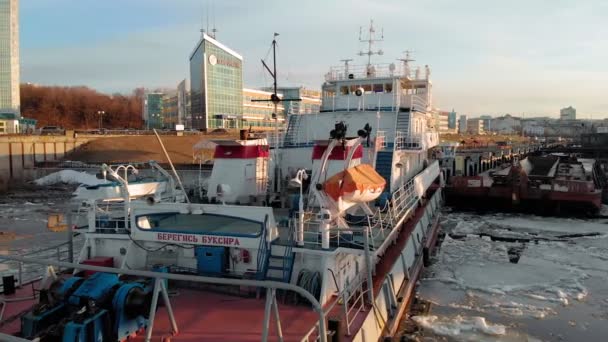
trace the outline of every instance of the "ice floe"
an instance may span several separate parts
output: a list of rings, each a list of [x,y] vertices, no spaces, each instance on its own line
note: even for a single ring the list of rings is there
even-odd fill
[[[506,333],[506,326],[499,324],[492,324],[487,322],[485,318],[480,316],[466,317],[459,315],[450,318],[446,317],[440,317],[433,315],[427,316],[416,316],[412,317],[418,326],[429,330],[438,335],[453,337],[469,337],[479,339],[476,335],[478,333],[494,336],[503,335]]]

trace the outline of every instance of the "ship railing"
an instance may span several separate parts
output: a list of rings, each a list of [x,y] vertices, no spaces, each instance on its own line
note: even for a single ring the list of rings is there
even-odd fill
[[[348,67],[342,66],[333,66],[325,76],[325,81],[334,81],[352,79],[379,78],[394,77],[406,77],[412,80],[417,79],[422,79],[427,76],[423,68],[412,66],[406,68],[401,65],[393,63],[388,63],[384,64],[377,64],[370,67],[366,65],[349,65]],[[416,72],[417,68],[421,71]]]
[[[395,134],[394,146],[396,150],[420,150],[423,148],[422,141],[422,137],[419,135],[411,135],[406,132],[400,131],[396,131]]]
[[[103,234],[128,234],[130,225],[129,220],[128,209],[125,207],[126,203],[120,202],[94,201],[91,210],[93,210],[95,216],[94,221],[94,227],[89,227],[89,232],[93,232]]]
[[[272,132],[267,132],[265,133],[269,146],[272,148],[279,147],[277,148],[290,147],[306,147],[313,146],[315,138],[307,136],[302,136],[296,132],[288,132],[290,133],[281,132],[277,135],[276,133]]]
[[[39,275],[41,270],[39,267],[26,266],[23,262],[8,260],[0,260],[0,269],[6,269],[7,271],[0,272],[0,274],[4,276],[11,275],[16,276],[16,284],[19,287],[29,284],[41,279]],[[70,246],[70,242],[68,241],[52,246],[20,254],[18,255],[21,257],[26,257],[44,259],[59,261],[72,261],[74,255],[70,256],[70,252],[74,250]],[[0,321],[2,320],[0,316]]]
[[[324,309],[326,316],[328,316],[334,311],[337,305],[341,304],[342,306],[340,316],[344,321],[346,329],[346,336],[351,336],[352,333],[351,328],[358,314],[364,312],[370,305],[370,303],[366,302],[366,297],[372,286],[368,286],[365,275],[365,272],[360,272],[353,281],[345,286],[345,288],[339,291],[332,303]],[[318,341],[318,325],[315,325],[309,330],[301,340],[301,342],[313,340],[314,341]]]
[[[163,303],[170,321],[173,335],[178,333],[178,327],[173,312],[173,308],[165,284],[167,280],[223,285],[244,286],[261,288],[266,289],[265,305],[263,327],[261,340],[265,342],[269,340],[271,317],[274,317],[275,330],[278,336],[278,340],[283,340],[279,308],[276,298],[276,290],[293,291],[309,301],[318,316],[318,320],[313,327],[314,331],[318,331],[318,341],[327,342],[326,312],[314,295],[303,288],[293,284],[275,281],[227,278],[157,272],[124,268],[117,268],[78,264],[75,263],[36,258],[28,258],[20,256],[12,256],[0,255],[0,262],[14,262],[46,266],[46,277],[42,280],[42,284],[55,277],[54,269],[58,268],[107,273],[147,278],[154,280],[153,294],[149,310],[148,323],[145,333],[145,340],[150,342],[153,332],[159,296],[162,295]],[[5,337],[0,333],[0,338]]]
[[[410,112],[416,112],[426,114],[429,112],[429,106],[426,100],[422,96],[410,94],[405,94],[403,93],[398,95],[397,101],[399,101],[398,108],[408,108]]]
[[[304,221],[304,246],[308,248],[317,249],[322,249],[322,240],[321,221],[314,219]],[[351,248],[355,245],[363,248],[363,244],[356,243],[351,237],[353,236],[353,231],[346,228],[330,228],[329,231],[330,239],[332,247],[344,247]],[[295,219],[291,219],[294,220],[293,224],[297,226]]]
[[[367,216],[368,225],[370,228],[367,232],[369,239],[370,246],[374,249],[377,247],[375,245],[377,241],[382,241],[392,229],[394,227],[391,212],[388,208],[388,202],[387,207],[383,209],[378,208],[374,215]]]
[[[380,130],[376,132],[375,142],[376,146],[376,147],[378,150],[382,150],[387,148],[387,132],[382,130]]]
[[[414,179],[410,179],[407,183],[404,184],[400,187],[395,190],[392,195],[391,206],[391,216],[394,222],[399,221],[404,214],[416,203],[417,199],[414,193]]]

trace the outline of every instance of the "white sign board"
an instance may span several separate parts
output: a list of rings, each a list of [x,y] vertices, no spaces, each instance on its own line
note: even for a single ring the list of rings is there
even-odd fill
[[[184,127],[185,128],[183,124],[176,124],[175,127],[176,131],[184,131]]]

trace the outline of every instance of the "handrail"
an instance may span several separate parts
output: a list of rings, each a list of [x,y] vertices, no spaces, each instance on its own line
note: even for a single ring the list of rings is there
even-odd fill
[[[269,216],[266,214],[264,221],[262,232],[260,238],[257,256],[257,279],[261,280],[265,278],[266,266],[268,255],[267,257],[268,250],[267,233]]]
[[[323,342],[327,342],[327,337],[325,317],[325,313],[319,301],[309,292],[303,288],[292,284],[274,281],[224,278],[166,273],[106,267],[47,260],[43,260],[13,256],[0,255],[0,260],[12,261],[64,268],[116,274],[120,274],[150,278],[157,280],[165,279],[179,281],[190,281],[213,284],[226,285],[232,285],[258,287],[262,287],[268,289],[275,289],[286,290],[295,292],[305,298],[312,304],[313,308],[319,315],[319,320],[317,323],[320,333],[319,339]],[[153,325],[152,321],[149,325]]]
[[[59,261],[65,260],[69,260],[69,254],[67,259],[64,259],[62,256],[70,253],[70,242],[66,241],[53,246],[48,247],[33,251],[31,251],[18,255],[22,257],[30,256],[47,257],[51,257],[55,258]],[[37,280],[41,278],[39,276],[28,278],[23,274],[28,274],[34,272],[38,273],[40,270],[30,270],[28,271],[24,270],[22,263],[18,263],[17,274],[18,285],[19,287]],[[0,260],[0,264],[5,264],[11,262],[8,260]],[[42,255],[50,252],[51,255]],[[66,247],[66,250],[62,250],[63,247]],[[3,284],[0,285],[3,289]],[[51,253],[54,251],[56,253]]]

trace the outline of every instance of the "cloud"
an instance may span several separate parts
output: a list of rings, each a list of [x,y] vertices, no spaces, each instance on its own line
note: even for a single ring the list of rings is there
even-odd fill
[[[520,112],[556,115],[560,107],[574,105],[582,113],[603,114],[607,104],[602,91],[608,71],[605,61],[608,57],[608,27],[605,23],[608,12],[608,2],[597,0],[584,1],[552,0],[493,2],[485,0],[440,0],[412,2],[399,0],[346,0],[330,1],[314,0],[295,3],[289,1],[183,0],[170,2],[163,0],[98,1],[64,0],[40,1],[23,4],[22,16],[27,24],[22,53],[22,75],[24,81],[51,84],[84,84],[106,91],[128,91],[136,86],[171,87],[189,75],[188,57],[199,37],[198,29],[207,16],[207,7],[219,30],[218,39],[245,56],[245,86],[270,86],[270,80],[258,61],[267,55],[273,32],[280,32],[278,62],[280,82],[319,88],[330,65],[337,65],[340,59],[353,57],[362,46],[358,41],[359,28],[374,19],[379,30],[384,27],[385,41],[378,44],[386,53],[374,61],[391,63],[407,49],[414,50],[417,63],[432,65],[436,105],[469,114]]]

